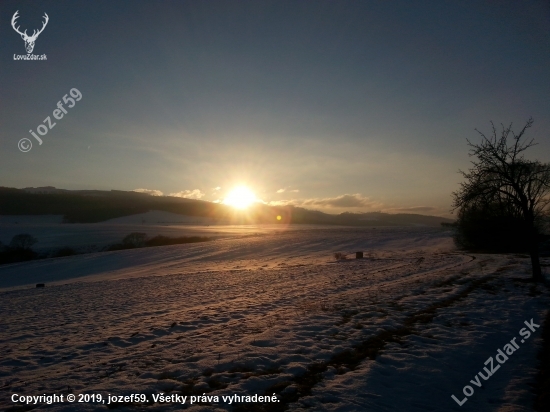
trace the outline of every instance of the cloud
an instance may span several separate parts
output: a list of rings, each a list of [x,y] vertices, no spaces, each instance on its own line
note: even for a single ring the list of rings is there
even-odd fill
[[[211,190],[217,191],[221,190],[221,187],[219,186],[216,187]]]
[[[300,201],[298,200],[278,200],[276,201],[271,201],[267,203],[268,205],[273,206],[285,206],[289,205],[296,206],[301,206]]]
[[[290,205],[304,207],[311,207],[324,209],[327,208],[341,209],[352,208],[358,208],[363,210],[367,209],[371,210],[375,209],[378,210],[383,207],[383,204],[371,200],[367,197],[365,197],[360,194],[345,194],[339,196],[327,198],[297,199],[274,201],[270,202],[271,205]]]
[[[373,207],[376,203],[372,201],[367,197],[365,197],[359,194],[345,194],[335,197],[331,198],[309,199],[304,201],[303,205],[307,205],[324,207],[347,208],[356,208]]]
[[[291,199],[271,201],[268,204],[272,206],[292,206],[321,211],[327,213],[340,213],[344,212],[363,213],[372,212],[395,213],[426,214],[454,218],[446,213],[441,213],[441,209],[436,207],[428,206],[400,207],[390,207],[380,202],[376,201],[357,193],[355,194],[346,194],[334,197],[322,198],[298,199]]]
[[[163,196],[163,192],[162,192],[158,190],[148,189],[141,188],[137,189],[132,190],[135,192],[144,193],[148,194],[152,196]]]
[[[276,194],[277,193],[282,193],[286,191],[287,191],[288,188],[284,188],[277,190]],[[300,191],[298,189],[294,189],[292,190],[288,190],[288,192],[292,192],[296,193]]]
[[[199,199],[206,195],[203,193],[198,189],[193,189],[195,190],[186,190],[174,193],[171,193],[169,196],[185,198],[194,199]]]
[[[417,207],[412,207],[396,208],[386,209],[385,211],[390,213],[395,212],[413,213],[424,212],[432,212],[437,210],[437,208],[428,206],[415,206]]]

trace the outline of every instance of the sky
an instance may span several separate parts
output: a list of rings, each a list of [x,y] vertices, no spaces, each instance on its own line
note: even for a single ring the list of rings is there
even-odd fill
[[[53,186],[66,189],[135,190],[220,202],[236,186],[245,185],[267,204],[291,204],[330,213],[381,211],[449,216],[453,193],[461,180],[459,169],[469,169],[467,140],[480,141],[476,129],[489,134],[492,124],[513,124],[518,131],[532,115],[535,123],[526,135],[539,143],[527,156],[550,162],[550,3],[541,0],[405,1],[125,1],[119,0],[23,1],[1,0],[0,5],[0,186],[17,187]],[[10,23],[17,10],[16,28],[30,35],[42,27],[45,12],[50,20],[36,40],[32,55],[46,56],[46,60],[19,60],[27,54],[24,41]],[[52,118],[58,104],[74,88],[83,96],[58,120]],[[48,115],[55,126],[46,129]]]

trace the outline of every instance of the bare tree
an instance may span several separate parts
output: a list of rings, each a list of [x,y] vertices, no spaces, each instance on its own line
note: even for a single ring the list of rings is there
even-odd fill
[[[18,250],[30,250],[31,246],[33,246],[36,242],[37,244],[37,239],[32,236],[28,234],[20,234],[13,236],[13,237],[9,245],[10,248]]]
[[[486,137],[483,133],[476,129],[482,138],[481,143],[475,144],[467,140],[470,151],[469,155],[478,159],[472,161],[473,167],[467,172],[459,171],[467,181],[460,184],[460,189],[453,193],[453,209],[462,211],[471,208],[479,208],[500,206],[500,210],[506,210],[513,218],[519,218],[524,226],[532,265],[533,279],[537,281],[543,280],[539,258],[539,230],[542,226],[544,218],[548,215],[548,206],[550,202],[550,164],[544,164],[537,160],[532,161],[525,159],[524,152],[529,148],[535,145],[534,140],[524,141],[525,131],[532,126],[534,119],[530,118],[517,136],[512,129],[512,123],[509,127],[502,126],[501,136],[497,138],[497,130],[492,122],[492,136]]]

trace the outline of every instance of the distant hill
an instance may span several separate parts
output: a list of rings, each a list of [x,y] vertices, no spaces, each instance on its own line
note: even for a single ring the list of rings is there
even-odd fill
[[[442,223],[449,223],[453,220],[439,217],[410,214],[362,213],[345,213],[334,215],[292,206],[271,206],[259,204],[242,211],[238,210],[226,205],[198,200],[166,196],[153,196],[143,193],[112,190],[108,191],[86,190],[65,190],[52,187],[19,189],[0,187],[0,215],[63,215],[64,223],[94,223],[120,217],[144,213],[154,210],[164,211],[186,216],[209,218],[213,223],[228,224],[266,224],[281,223],[337,225],[356,226],[438,226]]]

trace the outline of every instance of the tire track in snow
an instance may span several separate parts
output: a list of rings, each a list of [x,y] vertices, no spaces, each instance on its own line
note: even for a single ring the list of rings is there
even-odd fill
[[[365,340],[349,349],[334,355],[328,361],[311,363],[307,368],[307,372],[288,381],[279,383],[265,391],[266,396],[277,392],[280,402],[271,404],[255,405],[242,404],[233,409],[236,412],[276,412],[285,411],[291,403],[297,402],[300,398],[311,395],[312,388],[323,380],[323,373],[331,366],[337,369],[343,366],[353,371],[364,359],[375,360],[378,353],[390,342],[401,343],[403,338],[414,333],[416,323],[426,324],[432,321],[438,309],[447,307],[465,298],[472,292],[484,284],[496,278],[494,274],[490,274],[474,280],[460,292],[432,304],[420,311],[414,313],[406,318],[401,327],[395,329],[385,330]],[[282,393],[285,388],[293,383],[298,389],[292,393]]]

